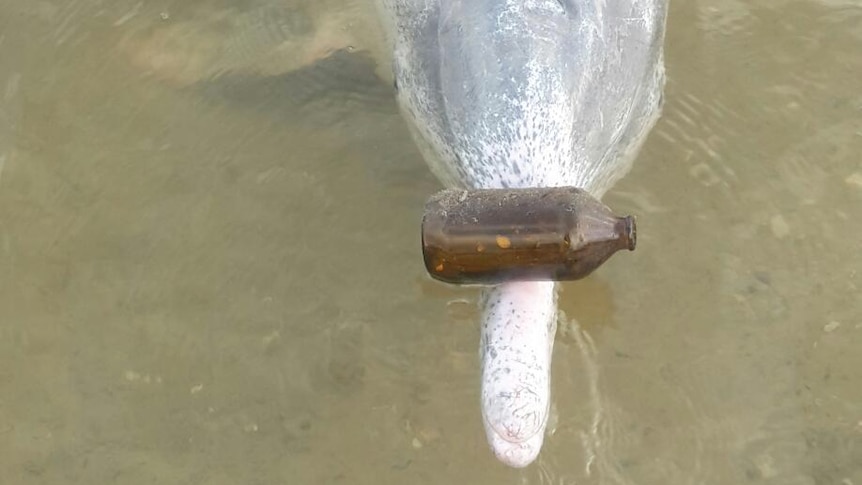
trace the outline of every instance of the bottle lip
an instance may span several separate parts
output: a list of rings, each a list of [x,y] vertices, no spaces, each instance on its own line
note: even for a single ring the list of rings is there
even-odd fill
[[[630,251],[634,251],[636,247],[637,239],[637,234],[636,221],[634,217],[629,215],[624,218],[625,224],[625,231],[627,243],[627,247]]]

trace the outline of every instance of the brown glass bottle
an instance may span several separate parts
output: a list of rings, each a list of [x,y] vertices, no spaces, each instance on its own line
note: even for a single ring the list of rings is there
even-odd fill
[[[452,284],[496,284],[509,281],[559,281],[580,279],[590,274],[616,252],[623,249],[634,250],[636,243],[636,226],[633,217],[615,217],[609,208],[583,190],[573,187],[551,188],[457,190],[447,188],[428,199],[422,225],[423,255],[427,271],[435,279]]]

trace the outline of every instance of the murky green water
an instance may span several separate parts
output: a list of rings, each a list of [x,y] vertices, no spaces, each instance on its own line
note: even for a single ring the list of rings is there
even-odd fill
[[[425,276],[419,252],[418,226],[425,198],[439,188],[414,147],[393,102],[390,86],[376,78],[370,8],[358,2],[193,1],[7,0],[0,5],[0,484],[182,483],[187,484],[463,483],[702,484],[862,484],[862,80],[862,5],[848,0],[751,2],[689,0],[672,2],[668,28],[666,110],[631,173],[605,199],[616,211],[639,216],[639,250],[615,257],[588,280],[565,285],[560,301],[567,318],[556,341],[554,374],[555,420],[539,461],[522,472],[501,466],[486,447],[479,410],[476,292],[438,285]]]

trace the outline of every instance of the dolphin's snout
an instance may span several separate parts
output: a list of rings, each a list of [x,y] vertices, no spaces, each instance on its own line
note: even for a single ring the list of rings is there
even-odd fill
[[[542,446],[550,408],[550,374],[553,343],[556,326],[556,296],[554,282],[516,282],[503,284],[487,290],[483,302],[481,343],[482,372],[482,415],[489,444],[500,460],[512,466],[523,467],[535,460]]]

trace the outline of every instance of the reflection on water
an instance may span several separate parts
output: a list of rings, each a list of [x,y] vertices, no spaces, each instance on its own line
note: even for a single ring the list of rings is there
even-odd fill
[[[504,468],[488,451],[480,423],[475,292],[435,284],[423,272],[417,238],[423,200],[438,187],[410,141],[382,75],[378,39],[365,2],[135,2],[14,0],[0,6],[0,461],[1,483],[674,483],[862,484],[862,305],[857,295],[862,284],[862,162],[862,98],[856,73],[861,72],[862,9],[851,1],[672,1],[667,38],[668,83],[665,112],[632,171],[606,199],[617,211],[639,215],[640,247],[629,257],[612,260],[588,280],[565,285],[560,303],[565,315],[554,355],[555,424],[538,463],[522,472]]]

